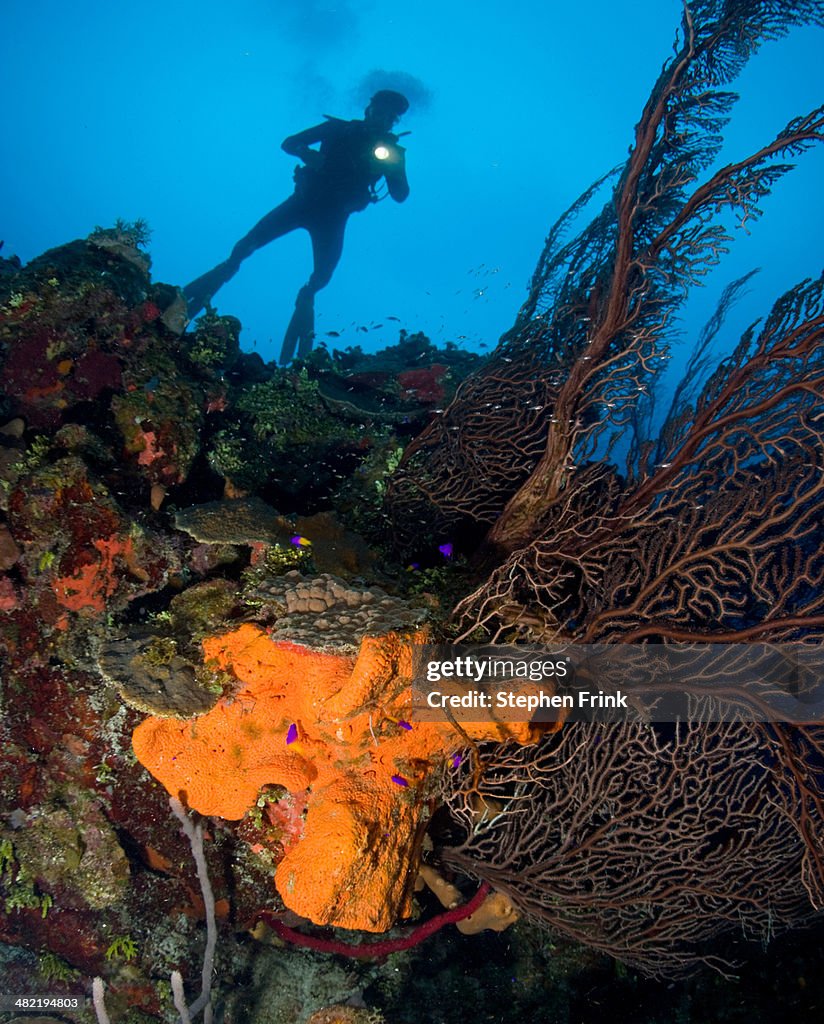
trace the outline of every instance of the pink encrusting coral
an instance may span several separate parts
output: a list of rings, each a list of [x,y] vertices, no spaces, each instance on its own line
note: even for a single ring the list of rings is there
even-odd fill
[[[59,604],[71,612],[87,609],[101,613],[105,609],[107,600],[114,594],[120,584],[120,572],[117,566],[122,566],[123,570],[148,578],[147,574],[137,563],[134,542],[130,536],[120,537],[114,534],[106,538],[97,538],[92,541],[89,550],[76,558],[76,567],[70,575],[56,577],[51,585]]]

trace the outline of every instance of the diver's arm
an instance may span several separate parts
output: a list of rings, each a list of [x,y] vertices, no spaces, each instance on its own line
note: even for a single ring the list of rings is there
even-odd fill
[[[410,193],[410,189],[406,175],[405,162],[405,151],[403,147],[397,146],[397,158],[385,168],[384,176],[390,196],[397,202],[401,203],[405,201]]]
[[[327,121],[290,136],[283,140],[281,147],[283,151],[302,160],[307,167],[318,167],[321,159],[319,152],[310,147],[314,144],[323,142],[328,135],[328,128],[329,122]]]

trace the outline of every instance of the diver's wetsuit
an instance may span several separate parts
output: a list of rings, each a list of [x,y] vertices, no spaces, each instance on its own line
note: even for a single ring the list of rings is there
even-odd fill
[[[314,295],[328,283],[341,256],[346,223],[350,214],[365,209],[375,198],[375,185],[384,177],[390,194],[398,203],[404,201],[410,192],[405,173],[404,152],[395,135],[365,120],[344,121],[328,117],[323,123],[283,140],[282,149],[294,155],[306,154],[306,147],[320,142],[320,152],[310,151],[318,159],[295,170],[295,191],[291,196],[261,219],[234,247],[229,258],[188,285],[185,290],[190,318],[194,317],[221,287],[236,273],[244,259],[266,244],[298,228],[305,228],[310,234],[313,252],[313,271],[307,283],[300,290],[284,340],[280,360],[282,364],[291,361],[297,345],[299,356],[305,356],[311,350],[314,333]]]

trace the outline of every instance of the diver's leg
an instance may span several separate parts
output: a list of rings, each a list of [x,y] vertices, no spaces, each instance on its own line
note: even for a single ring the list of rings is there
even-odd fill
[[[310,290],[308,285],[304,285],[298,292],[293,313],[286,330],[283,342],[279,361],[281,365],[287,365],[295,355],[295,348],[300,343],[299,352],[302,356],[311,350],[312,340],[314,336],[314,293]],[[308,337],[308,347],[306,341]]]
[[[321,225],[313,225],[309,228],[313,250],[313,271],[307,283],[298,292],[294,311],[285,335],[280,358],[281,365],[288,363],[294,357],[296,345],[298,357],[305,357],[311,351],[314,338],[314,295],[328,284],[341,257],[347,216],[343,216],[325,220]]]
[[[303,225],[305,216],[303,204],[297,196],[293,195],[263,217],[234,247],[230,256],[230,261],[240,263],[257,250],[262,247]]]
[[[299,205],[293,195],[262,218],[233,248],[229,258],[190,283],[184,289],[189,319],[194,318],[220,288],[234,276],[243,261],[259,248],[299,227],[301,223]]]

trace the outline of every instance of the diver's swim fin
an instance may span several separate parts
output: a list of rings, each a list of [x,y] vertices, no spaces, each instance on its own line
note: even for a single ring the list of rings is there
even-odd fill
[[[285,334],[279,361],[281,365],[285,365],[291,361],[294,356],[296,346],[298,356],[302,358],[308,355],[312,348],[315,334],[314,326],[314,293],[303,287],[299,292],[296,301],[294,311]]]
[[[197,278],[184,288],[184,295],[187,301],[187,313],[190,320],[194,318],[211,300],[214,294],[228,281],[232,278],[241,264],[230,259],[219,264],[211,270]]]

